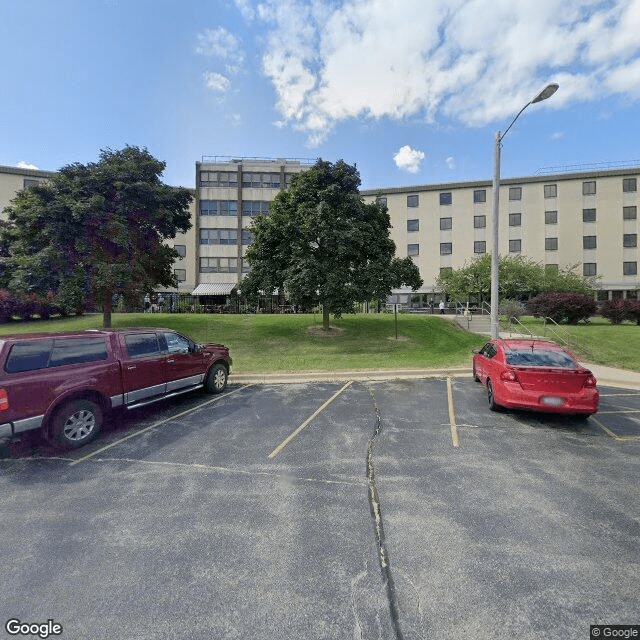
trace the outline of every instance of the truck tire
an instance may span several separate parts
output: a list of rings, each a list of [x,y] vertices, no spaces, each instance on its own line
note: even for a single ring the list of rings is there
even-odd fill
[[[103,420],[103,413],[100,407],[91,400],[83,399],[75,399],[64,403],[55,413],[52,422],[51,434],[56,445],[66,448],[78,448],[93,440],[98,434],[102,426]]]
[[[205,380],[205,388],[208,393],[214,393],[212,394],[221,393],[226,388],[228,373],[226,367],[221,364],[215,364],[210,369]]]

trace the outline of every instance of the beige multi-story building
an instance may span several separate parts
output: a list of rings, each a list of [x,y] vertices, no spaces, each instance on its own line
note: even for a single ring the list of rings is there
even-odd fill
[[[308,168],[312,161],[293,159],[280,159],[203,157],[201,162],[196,162],[196,193],[193,235],[194,241],[193,264],[196,269],[196,286],[193,291],[194,295],[228,295],[240,282],[244,273],[248,272],[249,266],[244,259],[244,254],[252,239],[249,228],[253,217],[268,214],[269,204],[280,190],[288,188],[292,176]]]
[[[562,173],[501,180],[499,250],[501,255],[523,255],[552,269],[572,267],[581,275],[597,277],[600,299],[623,297],[637,298],[640,287],[637,213],[640,200],[637,189],[640,167],[623,169]],[[367,202],[380,198],[387,204],[392,224],[391,234],[399,257],[411,256],[419,268],[425,285],[418,291],[430,299],[437,297],[436,279],[443,270],[461,268],[468,261],[492,250],[491,214],[492,200],[492,181],[478,181],[368,190],[361,192]],[[409,302],[405,291],[400,301]]]
[[[640,289],[638,241],[638,182],[640,167],[540,175],[502,180],[500,194],[500,255],[523,255],[551,268],[575,267],[579,274],[597,277],[599,299],[623,297],[637,298]],[[203,157],[196,165],[194,200],[191,205],[192,228],[169,242],[182,255],[173,266],[179,281],[178,293],[218,297],[220,303],[238,285],[249,267],[243,258],[251,239],[250,227],[253,217],[268,213],[269,203],[280,190],[288,187],[292,175],[309,168],[311,160]],[[460,268],[469,260],[492,251],[491,218],[492,186],[490,180],[364,190],[364,200],[385,199],[392,223],[391,235],[399,257],[411,256],[419,268],[424,284],[418,293],[429,299],[437,299],[437,278],[443,269]],[[0,166],[0,213],[20,189],[53,176],[53,172]],[[410,301],[405,290],[402,301]]]

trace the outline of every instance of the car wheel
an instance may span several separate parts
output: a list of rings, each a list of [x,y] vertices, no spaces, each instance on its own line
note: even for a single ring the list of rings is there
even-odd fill
[[[491,411],[499,411],[500,407],[495,401],[494,392],[492,384],[490,380],[487,380],[487,390],[488,406]]]
[[[210,369],[205,381],[205,388],[208,393],[221,393],[226,387],[228,376],[227,370],[223,364],[216,364]]]
[[[52,434],[55,444],[68,448],[78,448],[85,445],[97,436],[102,426],[103,416],[101,408],[94,402],[84,399],[78,399],[67,402],[56,411],[52,423]]]
[[[480,379],[478,375],[477,375],[475,363],[473,363],[472,370],[473,380],[478,383],[480,382]]]
[[[585,421],[593,414],[589,413],[577,413],[579,414],[574,414],[574,416],[577,420],[581,421]]]

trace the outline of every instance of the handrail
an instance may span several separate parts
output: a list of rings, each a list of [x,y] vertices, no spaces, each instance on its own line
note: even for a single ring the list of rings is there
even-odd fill
[[[556,321],[549,317],[544,317],[545,336],[547,331],[553,334],[560,343],[565,347],[589,357],[590,357],[590,352],[581,341],[570,335],[566,330],[562,329]],[[549,322],[555,325],[555,329],[548,324]]]
[[[528,327],[523,324],[515,317],[509,317],[508,320],[508,327],[506,331],[513,332],[512,327],[515,323],[519,328],[519,333],[523,333],[522,329],[532,337],[535,337],[532,331]]]

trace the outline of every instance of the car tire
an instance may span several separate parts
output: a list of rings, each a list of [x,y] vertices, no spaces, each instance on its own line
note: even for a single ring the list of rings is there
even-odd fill
[[[472,367],[472,371],[473,379],[476,383],[480,383],[480,379],[476,371],[475,362]]]
[[[53,418],[51,432],[52,442],[58,446],[69,449],[73,449],[81,447],[93,440],[98,434],[103,424],[103,413],[101,409],[95,402],[85,399],[69,400],[57,410]]]
[[[223,392],[227,385],[228,373],[226,367],[221,364],[215,364],[209,371],[205,380],[205,388],[208,393],[216,394]]]
[[[489,409],[492,411],[499,411],[500,407],[495,401],[494,391],[492,385],[491,380],[487,379],[487,396]]]
[[[574,417],[579,421],[585,421],[592,415],[594,415],[591,413],[577,413],[579,414],[574,414]]]

